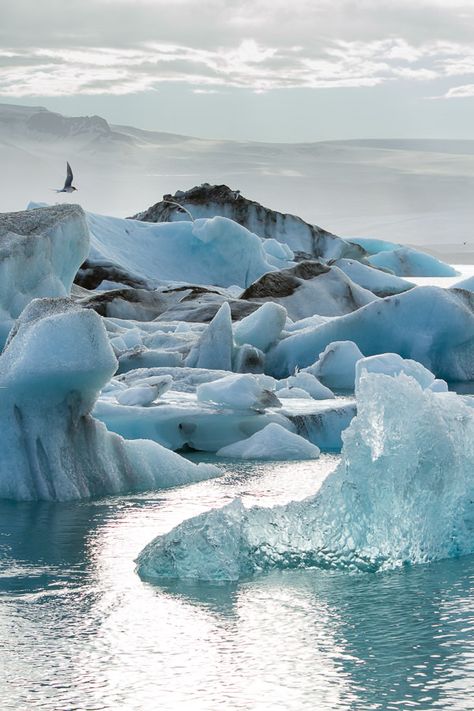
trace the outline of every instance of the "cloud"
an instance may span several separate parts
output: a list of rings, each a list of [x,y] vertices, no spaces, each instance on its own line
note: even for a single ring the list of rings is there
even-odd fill
[[[34,4],[29,0],[6,0],[0,30],[0,95],[9,97],[74,95],[79,94],[123,94],[156,90],[165,82],[188,84],[194,92],[208,93],[234,87],[262,93],[276,89],[311,88],[371,87],[390,82],[423,82],[463,76],[474,80],[474,53],[470,40],[474,6],[470,0],[349,0],[292,0],[201,0],[198,9],[195,0],[76,0],[68,0],[68,10],[64,12],[64,0],[45,0]],[[462,87],[452,87],[444,96],[452,99]]]
[[[465,85],[454,87],[448,90],[444,97],[438,97],[441,98],[446,98],[450,99],[455,98],[465,98],[474,97],[474,83]]]

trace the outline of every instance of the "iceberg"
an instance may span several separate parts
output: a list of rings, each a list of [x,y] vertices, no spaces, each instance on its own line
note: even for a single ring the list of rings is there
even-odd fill
[[[239,345],[248,344],[264,352],[278,341],[287,319],[287,313],[285,308],[277,303],[267,302],[255,311],[238,322],[234,328],[234,336],[235,342]]]
[[[356,365],[359,360],[364,357],[356,344],[351,341],[336,341],[329,344],[322,353],[319,354],[319,358],[314,365],[305,369],[302,373],[312,374],[326,386],[332,388],[343,390],[354,390]]]
[[[249,438],[222,448],[217,452],[217,456],[246,459],[283,460],[293,460],[316,459],[320,454],[319,448],[302,437],[290,431],[276,423],[271,423]]]
[[[357,388],[357,415],[343,434],[344,445],[341,462],[312,497],[273,508],[245,508],[239,499],[218,510],[212,510],[182,523],[169,533],[154,539],[138,557],[138,573],[145,579],[158,581],[164,578],[188,578],[217,581],[238,579],[273,569],[312,567],[331,568],[353,572],[374,572],[474,553],[474,410],[469,400],[454,393],[434,392],[403,371],[395,375],[372,371],[370,364],[360,361]]]
[[[368,262],[375,267],[388,270],[397,276],[404,277],[424,276],[439,277],[451,277],[460,274],[454,268],[431,255],[409,247],[401,247],[391,251],[383,251],[367,258]]]
[[[270,301],[285,307],[288,315],[292,320],[300,320],[314,315],[327,316],[337,316],[350,313],[373,301],[378,301],[378,296],[354,282],[337,266],[328,266],[318,261],[302,261],[293,267],[265,274],[247,288],[239,298],[256,302]]]
[[[109,431],[90,414],[101,389],[111,378],[118,365],[101,319],[94,311],[81,309],[67,298],[35,299],[26,307],[15,324],[0,360],[0,421],[2,429],[2,455],[0,459],[0,499],[64,501],[173,486],[218,475],[216,467],[205,465],[196,466],[152,441],[145,440],[127,441]]]
[[[36,297],[64,297],[69,296],[75,275],[89,251],[89,235],[84,212],[79,205],[57,205],[36,210],[1,214],[0,219],[0,347],[3,346],[14,321],[29,302]]]
[[[296,368],[304,368],[313,364],[317,356],[331,343],[337,341],[353,341],[365,356],[375,355],[387,352],[397,353],[404,358],[410,358],[421,363],[439,378],[449,381],[474,380],[474,295],[468,291],[427,286],[419,286],[401,294],[379,300],[351,313],[318,325],[293,332],[267,352],[265,370],[276,378],[285,377],[293,373]]]
[[[219,406],[239,410],[252,410],[261,411],[268,407],[277,407],[281,404],[272,390],[274,386],[271,378],[250,374],[236,374],[227,376],[213,382],[199,385],[196,391],[198,402],[215,404]]]
[[[190,352],[186,360],[186,366],[191,367],[231,371],[234,347],[231,314],[229,304],[225,301],[209,324],[197,343]]]

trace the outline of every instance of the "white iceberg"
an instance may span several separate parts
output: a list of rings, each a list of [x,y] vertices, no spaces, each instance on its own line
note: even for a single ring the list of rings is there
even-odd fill
[[[329,344],[322,353],[319,354],[319,358],[314,365],[307,368],[302,372],[312,374],[328,387],[343,390],[354,390],[356,365],[359,360],[364,357],[356,344],[351,341],[336,341]]]
[[[403,373],[393,376],[365,370],[362,363],[357,388],[357,415],[343,435],[344,447],[341,462],[315,495],[305,500],[271,508],[246,508],[238,501],[184,522],[169,533],[156,539],[147,546],[138,558],[138,573],[147,579],[176,578],[196,578],[206,580],[232,580],[272,569],[311,567],[334,568],[351,571],[376,571],[474,553],[474,412],[471,404],[456,394],[423,389],[416,379]]]
[[[278,341],[287,319],[287,313],[285,308],[277,303],[267,302],[255,311],[238,322],[234,328],[234,336],[235,342],[239,345],[248,344],[253,346],[264,352],[271,346]]]
[[[317,459],[320,454],[319,448],[302,437],[290,431],[276,423],[271,423],[247,439],[227,446],[218,450],[217,456],[246,459],[283,460],[294,460]]]
[[[252,410],[261,411],[268,407],[278,407],[280,403],[271,388],[273,378],[260,378],[252,374],[233,374],[218,380],[198,386],[196,391],[198,403],[212,403],[219,406],[239,410]]]

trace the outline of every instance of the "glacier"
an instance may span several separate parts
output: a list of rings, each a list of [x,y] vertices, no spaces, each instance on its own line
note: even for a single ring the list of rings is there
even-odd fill
[[[340,464],[326,479],[317,493],[307,499],[272,508],[245,508],[239,499],[220,509],[208,511],[184,522],[171,531],[149,543],[137,558],[137,571],[143,579],[157,581],[169,578],[185,578],[212,581],[232,581],[275,569],[316,567],[358,572],[374,572],[474,553],[474,409],[470,400],[454,393],[434,391],[418,382],[426,380],[426,374],[411,363],[401,364],[400,372],[393,374],[393,359],[380,363],[375,359],[359,361],[356,387],[357,415],[343,434],[344,445]]]

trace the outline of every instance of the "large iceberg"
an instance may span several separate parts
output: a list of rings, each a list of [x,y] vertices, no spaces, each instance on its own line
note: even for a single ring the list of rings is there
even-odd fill
[[[231,190],[227,185],[211,185],[206,183],[186,191],[178,191],[173,195],[165,195],[161,201],[135,216],[136,219],[151,222],[169,222],[177,220],[189,219],[184,210],[188,211],[196,218],[213,217],[217,215],[234,220],[262,238],[277,240],[289,246],[293,251],[300,252],[312,257],[328,259],[346,256],[360,259],[365,253],[364,249],[358,245],[347,241],[315,225],[309,224],[297,216],[274,211],[242,196],[239,191]]]
[[[263,274],[276,269],[268,259],[261,239],[244,227],[229,219],[218,217],[210,219],[198,219],[194,222],[183,221],[171,223],[154,224],[132,220],[109,217],[88,213],[87,217],[91,238],[91,253],[89,259],[91,263],[111,263],[136,277],[143,279],[151,285],[170,280],[207,285],[226,286],[237,285],[245,288]]]
[[[89,235],[83,210],[77,204],[46,207],[33,211],[0,214],[0,348],[4,344],[13,322],[32,299],[39,297],[69,296],[75,274],[86,257],[89,249]]]
[[[294,372],[295,368],[303,368],[313,364],[318,355],[331,343],[337,341],[353,341],[365,356],[388,352],[397,353],[405,358],[411,358],[421,363],[437,376],[449,381],[474,380],[474,295],[468,291],[427,286],[420,286],[398,295],[379,300],[351,313],[315,326],[294,332],[268,352],[266,360],[266,370],[276,377],[284,377]]]
[[[289,317],[295,321],[317,314],[323,316],[336,316],[350,313],[371,302],[379,300],[375,294],[352,281],[345,273],[336,266],[330,267],[317,261],[303,261],[290,268],[265,274],[243,292],[240,299],[247,299],[256,302],[268,301],[275,302],[284,306]]]
[[[344,447],[341,462],[315,495],[305,500],[271,508],[245,508],[238,499],[222,509],[211,511],[184,522],[169,533],[156,539],[147,546],[138,558],[138,571],[145,579],[188,578],[211,580],[232,580],[275,568],[323,567],[354,571],[378,571],[472,553],[474,548],[474,410],[471,401],[452,393],[431,391],[405,372],[395,375],[369,371],[361,360],[357,385],[357,415],[343,435]],[[407,372],[414,372],[412,365],[407,364]]]
[[[218,474],[215,467],[203,465],[196,466],[153,442],[145,440],[127,441],[109,431],[90,414],[100,390],[109,380],[117,368],[117,362],[101,319],[94,311],[80,309],[67,299],[34,299],[25,309],[15,325],[0,360],[0,420],[2,431],[2,454],[0,458],[0,498],[19,500],[50,500],[61,501],[178,485]]]

